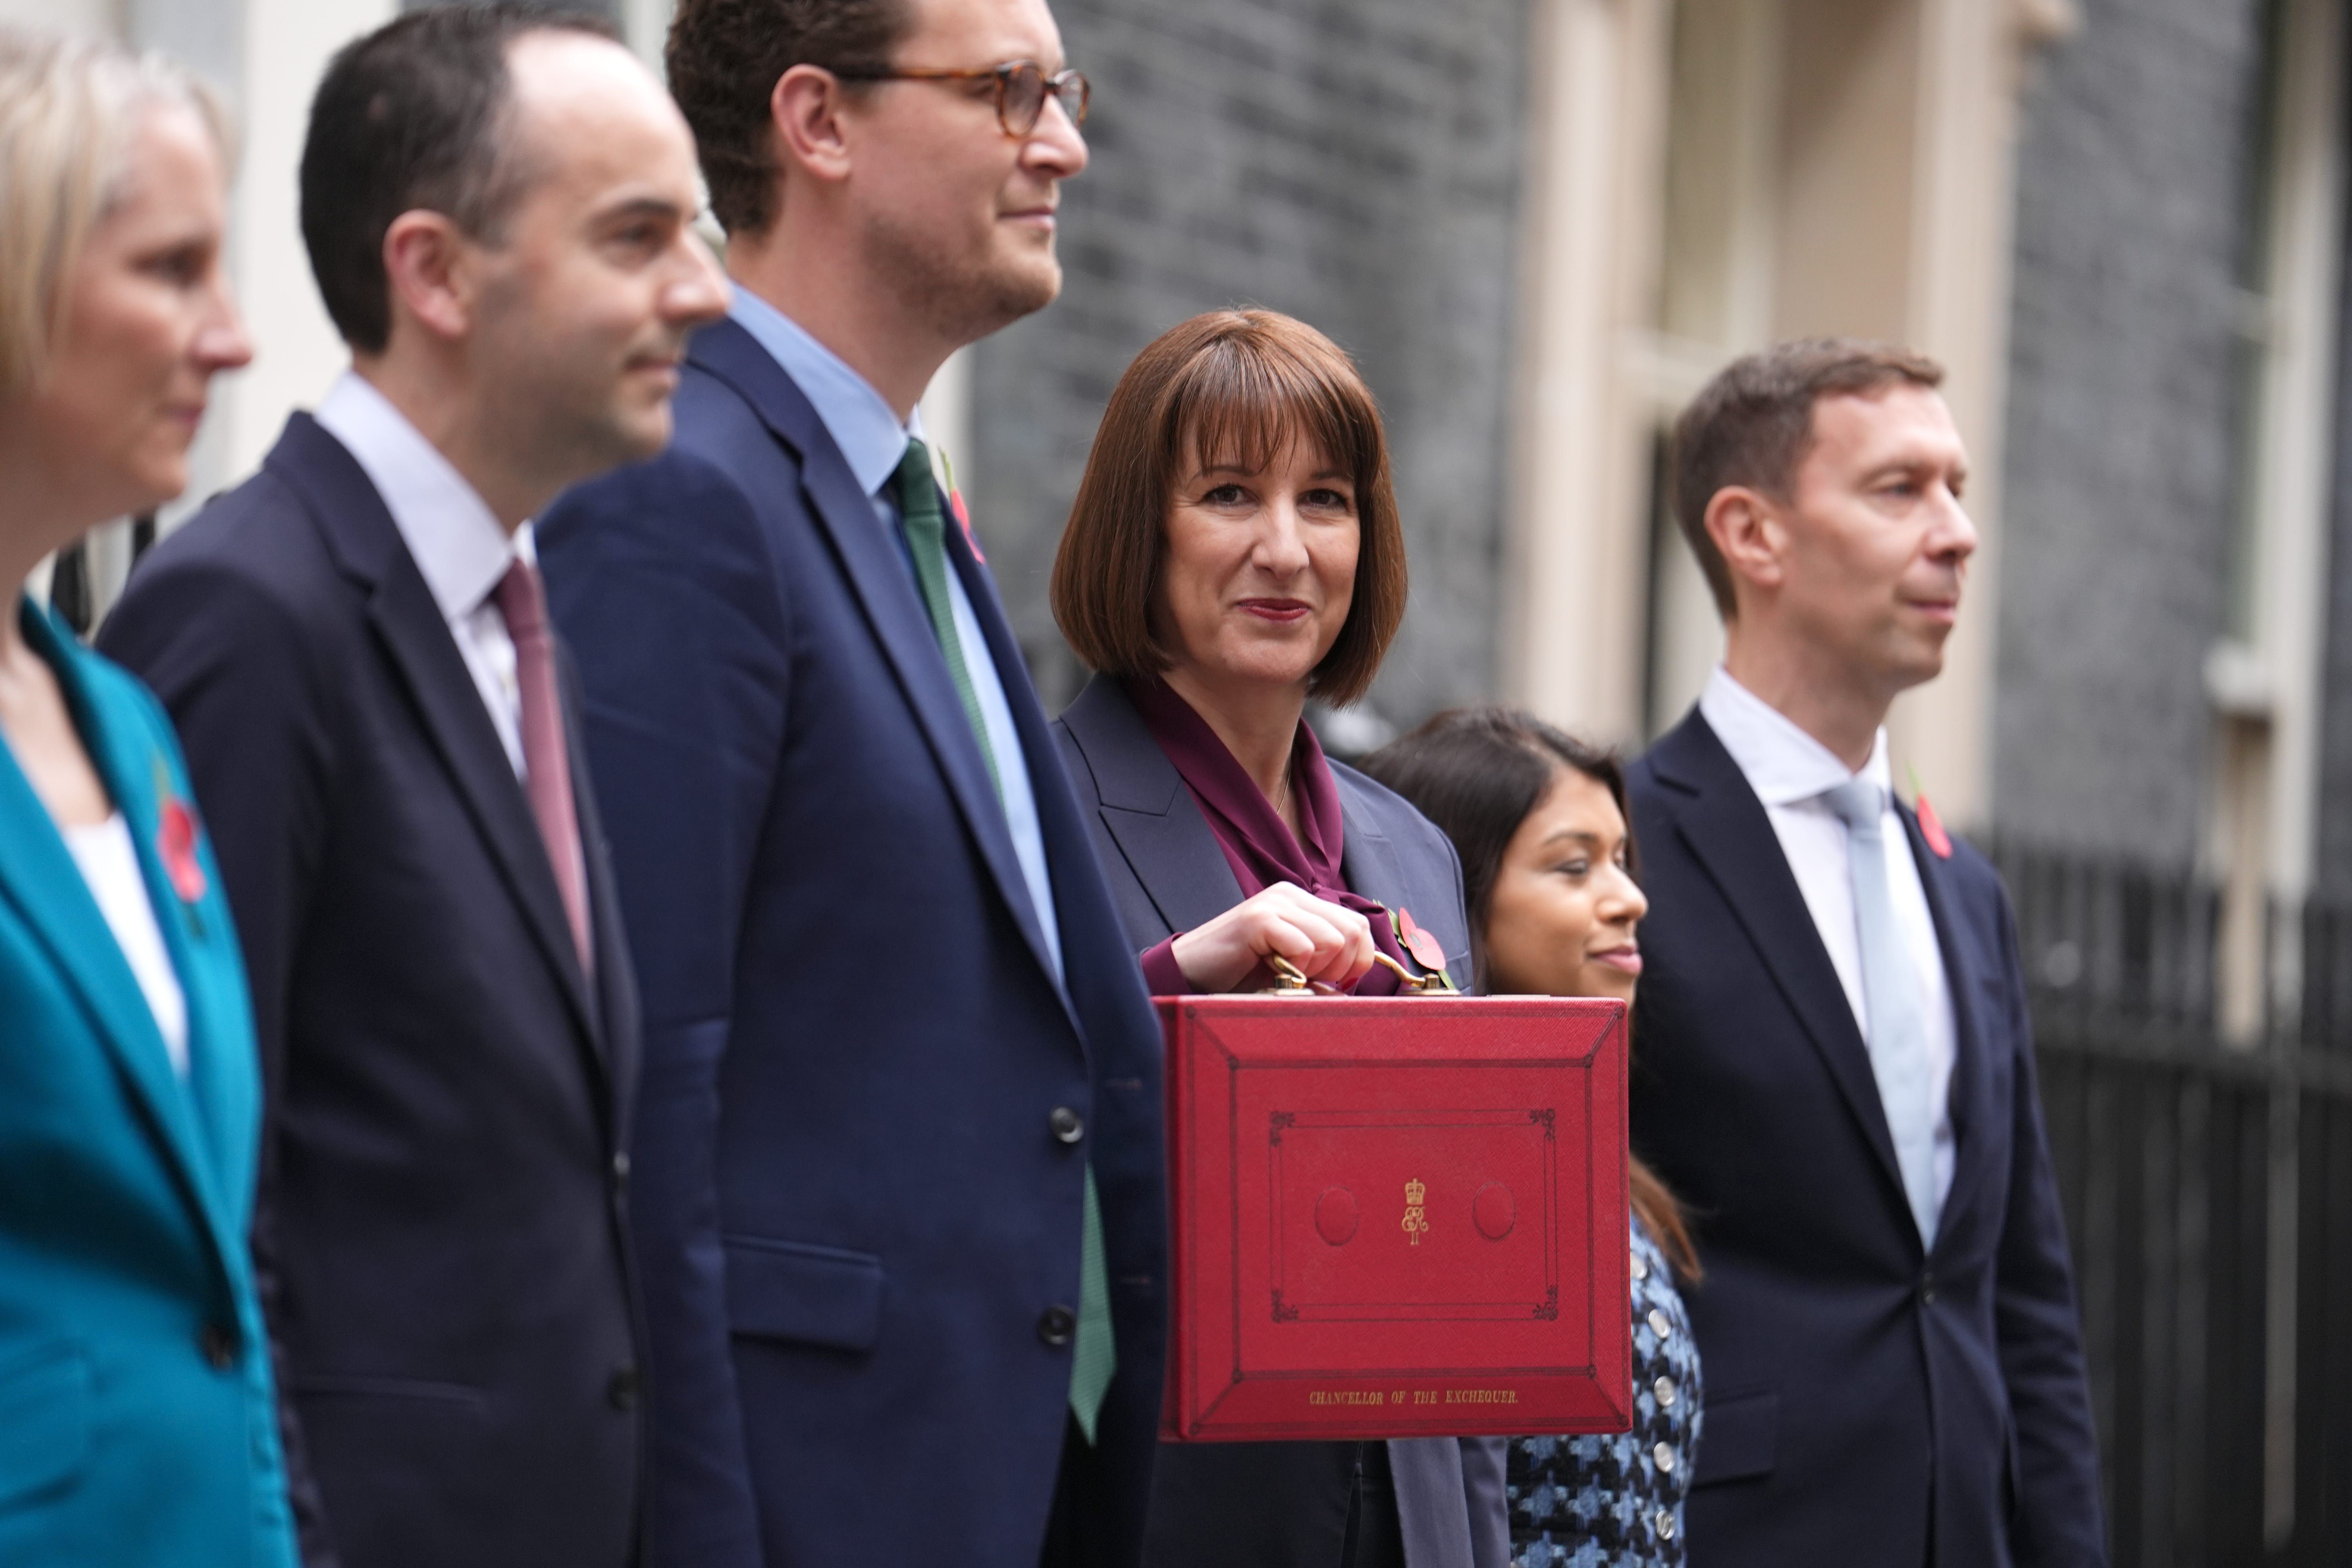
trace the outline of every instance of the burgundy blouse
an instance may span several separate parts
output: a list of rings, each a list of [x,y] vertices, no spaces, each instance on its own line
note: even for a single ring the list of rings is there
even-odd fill
[[[1163,680],[1154,678],[1122,681],[1123,688],[1152,736],[1191,791],[1246,899],[1278,882],[1289,881],[1312,895],[1367,916],[1377,949],[1400,963],[1405,963],[1388,909],[1349,889],[1343,878],[1344,826],[1338,787],[1316,735],[1302,718],[1291,762],[1291,783],[1303,834],[1295,834],[1207,722]],[[1193,991],[1172,957],[1173,934],[1140,956],[1147,984],[1154,995],[1182,995]],[[1394,994],[1398,978],[1386,967],[1375,964],[1354,986],[1356,995]],[[1273,982],[1264,965],[1240,989]]]

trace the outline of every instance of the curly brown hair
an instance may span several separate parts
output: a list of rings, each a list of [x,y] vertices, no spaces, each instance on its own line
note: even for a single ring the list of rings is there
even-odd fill
[[[779,79],[794,65],[808,64],[834,70],[880,68],[912,26],[910,0],[677,0],[665,53],[671,91],[695,134],[714,216],[729,234],[764,234],[780,216],[777,171],[772,154],[772,94]],[[851,94],[865,90],[867,84],[844,83]]]

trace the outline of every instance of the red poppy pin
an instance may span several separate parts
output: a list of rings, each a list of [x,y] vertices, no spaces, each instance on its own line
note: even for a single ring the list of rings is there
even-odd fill
[[[1446,955],[1439,940],[1425,928],[1419,926],[1406,910],[1400,906],[1396,912],[1396,929],[1401,945],[1426,970],[1433,973],[1443,973],[1446,965]]]
[[[173,890],[183,901],[193,904],[202,900],[208,885],[195,853],[197,831],[193,813],[184,802],[174,799],[166,802],[162,812],[158,847]]]
[[[954,479],[951,458],[940,448],[940,457],[947,477],[947,489],[950,510],[957,520],[975,560],[985,565],[986,558],[979,544],[971,525],[968,510]]]
[[[192,919],[207,890],[208,882],[197,853],[200,831],[193,807],[173,790],[169,775],[159,758],[156,766],[157,793],[160,800],[157,852],[173,892],[188,909]]]
[[[961,525],[968,545],[976,561],[986,565],[986,557],[978,542],[960,491],[950,491],[949,498],[950,509]]]
[[[1915,793],[1915,809],[1922,837],[1933,853],[1942,859],[1950,859],[1954,852],[1952,842],[1928,798],[1919,788],[1916,769],[1912,769],[1911,779]]]

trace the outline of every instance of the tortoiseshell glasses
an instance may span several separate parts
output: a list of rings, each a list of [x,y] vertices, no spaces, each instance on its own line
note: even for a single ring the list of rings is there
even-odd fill
[[[998,117],[1005,133],[1018,139],[1033,132],[1049,96],[1057,99],[1074,126],[1086,120],[1091,89],[1086,76],[1072,68],[1048,76],[1036,61],[1017,60],[988,68],[960,69],[923,68],[849,68],[834,69],[834,76],[850,81],[908,80],[942,81],[993,79]]]

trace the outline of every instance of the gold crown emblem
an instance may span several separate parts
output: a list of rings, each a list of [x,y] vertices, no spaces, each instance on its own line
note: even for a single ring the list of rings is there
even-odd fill
[[[1423,1184],[1416,1179],[1408,1181],[1405,1186],[1406,1202],[1410,1205],[1420,1205],[1423,1204],[1426,1189]]]

